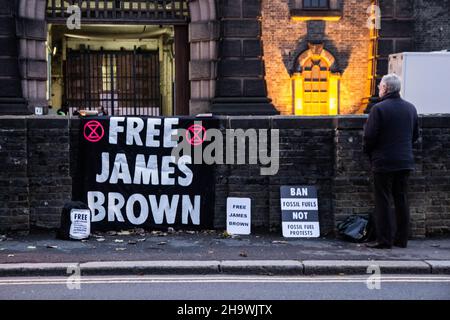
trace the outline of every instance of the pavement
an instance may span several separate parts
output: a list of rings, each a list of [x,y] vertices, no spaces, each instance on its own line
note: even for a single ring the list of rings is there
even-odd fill
[[[55,233],[49,231],[37,232],[27,235],[0,235],[0,277],[15,276],[66,276],[79,267],[82,275],[155,275],[162,274],[241,275],[351,275],[374,273],[378,267],[383,274],[450,274],[450,237],[440,238],[411,240],[407,249],[395,248],[386,250],[370,249],[363,244],[352,243],[336,239],[285,239],[276,234],[261,234],[246,236],[232,236],[212,230],[197,232],[168,230],[168,232],[157,231],[147,232],[141,229],[128,231],[100,233],[94,233],[90,239],[81,241],[66,241],[56,239]]]

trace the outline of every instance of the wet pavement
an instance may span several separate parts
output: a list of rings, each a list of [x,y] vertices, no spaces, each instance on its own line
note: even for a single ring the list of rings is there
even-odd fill
[[[0,236],[0,263],[38,263],[106,261],[146,261],[169,260],[325,260],[450,260],[450,238],[419,239],[411,240],[407,249],[394,248],[387,250],[367,249],[365,245],[347,242],[337,239],[284,239],[281,235],[273,234],[266,234],[230,237],[218,231],[204,231],[200,232],[186,231],[159,232],[161,231],[146,232],[138,229],[124,232],[97,233],[91,236],[89,240],[79,241],[68,241],[56,239],[54,232],[43,232],[35,233],[25,236]]]

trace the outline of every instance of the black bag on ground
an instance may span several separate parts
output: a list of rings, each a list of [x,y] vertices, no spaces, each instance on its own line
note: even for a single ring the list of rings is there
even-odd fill
[[[57,233],[57,238],[65,240],[81,240],[89,238],[90,234],[90,230],[91,216],[89,207],[85,203],[76,201],[70,201],[64,205],[61,215],[61,221],[60,228]]]
[[[338,231],[341,236],[346,240],[353,242],[357,242],[359,243],[368,241],[372,241],[374,236],[374,232],[373,223],[368,219],[364,217],[354,215],[349,217],[345,220],[339,224],[337,226]]]

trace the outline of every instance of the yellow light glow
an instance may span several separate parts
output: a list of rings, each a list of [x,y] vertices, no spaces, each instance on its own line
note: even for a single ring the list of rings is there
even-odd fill
[[[338,103],[339,105],[338,97],[339,99],[338,94],[339,76],[335,75],[331,75],[329,79],[330,83],[329,88],[329,115],[337,115],[338,113]]]
[[[294,76],[294,114],[297,115],[302,115],[303,113],[303,80],[301,76]]]
[[[292,19],[294,21],[309,21],[313,20],[332,21],[338,21],[342,18],[339,16],[319,16],[315,17],[305,16],[293,16]]]
[[[332,74],[329,78],[329,84],[328,107],[328,112],[325,114],[321,114],[319,109],[316,115],[338,115],[339,103],[339,82],[340,76],[337,74]],[[305,115],[305,112],[303,104],[304,100],[303,98],[304,92],[303,83],[303,79],[301,75],[294,75],[292,79],[293,79],[293,91],[294,95],[293,99],[294,107],[294,115]],[[314,114],[308,113],[309,116]]]

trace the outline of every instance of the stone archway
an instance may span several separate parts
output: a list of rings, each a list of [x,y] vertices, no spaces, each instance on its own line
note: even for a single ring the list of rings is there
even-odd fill
[[[190,94],[189,113],[196,114],[209,111],[210,102],[215,94],[216,63],[218,56],[218,48],[219,30],[217,18],[216,0],[189,0],[189,8],[190,20],[188,24],[188,39],[190,52],[189,69]],[[47,0],[16,0],[16,18],[18,45],[18,58],[21,90],[23,97],[27,102],[29,111],[33,112],[35,106],[47,106],[47,57],[48,51],[45,44],[47,39],[47,27],[46,16]],[[188,82],[184,85],[189,86]]]

